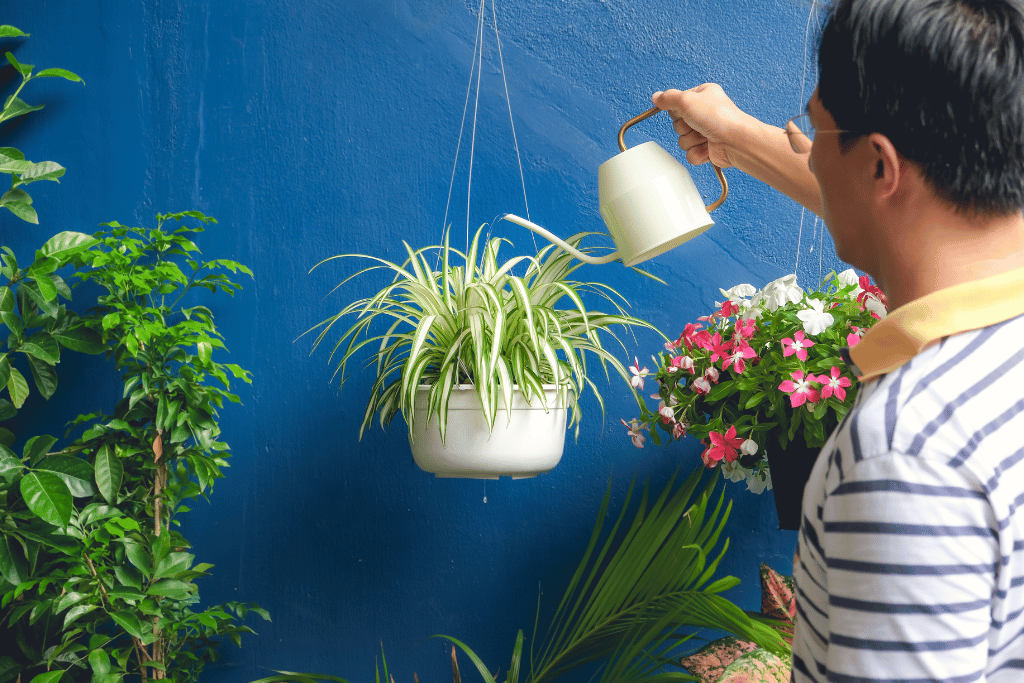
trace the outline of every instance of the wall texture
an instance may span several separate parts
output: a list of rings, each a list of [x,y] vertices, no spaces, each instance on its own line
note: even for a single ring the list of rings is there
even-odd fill
[[[468,162],[475,97],[459,144],[479,10],[477,0],[327,0],[29,1],[7,6],[1,20],[33,34],[4,44],[23,62],[68,68],[83,76],[86,87],[54,80],[31,84],[23,98],[48,108],[0,131],[4,143],[68,167],[60,185],[32,186],[42,225],[33,227],[0,214],[0,238],[26,256],[59,229],[91,231],[103,220],[147,225],[156,212],[197,208],[221,221],[199,243],[207,258],[233,258],[251,266],[256,276],[234,300],[211,300],[232,359],[254,372],[255,384],[240,391],[244,404],[223,410],[225,438],[235,453],[227,476],[185,522],[198,560],[217,564],[202,588],[205,603],[233,599],[260,602],[274,618],[207,672],[207,681],[247,682],[277,669],[330,672],[353,681],[369,681],[382,642],[396,680],[448,681],[444,644],[428,636],[445,632],[469,642],[493,668],[506,665],[517,628],[531,628],[539,586],[547,614],[578,561],[609,479],[618,503],[635,473],[658,489],[677,467],[689,472],[699,460],[697,443],[635,450],[618,421],[634,414],[620,379],[602,386],[608,413],[587,397],[583,427],[557,469],[532,481],[436,480],[414,467],[401,426],[356,438],[369,376],[358,371],[339,395],[323,352],[313,354],[302,332],[378,284],[372,277],[326,296],[355,266],[346,262],[306,272],[325,256],[356,251],[401,260],[403,238],[415,246],[438,243],[452,183],[448,220],[461,247],[466,232],[504,212],[526,212],[489,4],[478,101],[471,200],[467,217]],[[647,108],[653,91],[717,80],[743,109],[779,125],[801,109],[813,86],[813,27],[820,10],[812,0],[498,0],[495,12],[531,218],[560,234],[603,228],[597,211],[596,168],[615,153],[620,123]],[[621,290],[638,313],[673,337],[683,322],[709,312],[722,288],[747,281],[758,286],[795,269],[806,287],[838,265],[826,232],[795,204],[735,171],[727,171],[733,191],[711,232],[649,264],[669,285],[661,288],[618,266],[588,267],[583,273]],[[746,609],[758,606],[757,565],[762,560],[789,572],[796,534],[775,531],[774,503],[732,485],[731,552],[723,568],[744,581],[731,597]],[[61,432],[64,421],[116,396],[116,379],[101,361],[70,359],[60,368],[62,385],[54,399],[29,403],[33,430]],[[657,116],[628,133],[635,144],[652,138],[679,154],[666,116]],[[660,347],[656,337],[638,335],[621,356],[647,358]],[[531,234],[508,223],[494,225],[519,247],[533,249]],[[717,185],[707,167],[693,170],[698,184],[712,199]],[[0,71],[6,95],[14,76]]]

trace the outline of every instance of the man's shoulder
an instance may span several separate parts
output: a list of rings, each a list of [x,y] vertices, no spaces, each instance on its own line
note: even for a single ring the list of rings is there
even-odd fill
[[[946,337],[927,348],[895,371],[862,386],[860,400],[837,435],[837,446],[859,459],[894,452],[935,459],[952,464],[961,463],[982,452],[990,459],[1005,457],[1007,451],[1020,449],[1019,440],[1008,436],[1024,427],[1024,316],[1018,316],[996,324]]]

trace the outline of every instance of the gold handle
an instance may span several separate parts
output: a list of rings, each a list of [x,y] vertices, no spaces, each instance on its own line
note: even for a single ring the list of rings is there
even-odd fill
[[[632,126],[662,111],[658,107],[654,107],[634,117],[625,123],[620,129],[618,136],[618,143],[621,151],[625,152],[627,148],[624,141],[624,135],[626,130]],[[723,204],[728,195],[728,183],[721,169],[716,165],[711,163],[722,188],[722,193],[718,200],[707,206],[705,208],[709,213]]]

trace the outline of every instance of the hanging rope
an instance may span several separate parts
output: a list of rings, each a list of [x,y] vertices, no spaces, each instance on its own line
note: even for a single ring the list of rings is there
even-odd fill
[[[448,220],[454,183],[468,110],[468,104],[474,88],[474,75],[476,80],[472,123],[467,182],[465,243],[468,252],[470,227],[472,177],[475,155],[475,142],[478,117],[484,43],[484,31],[487,0],[480,0],[471,68],[459,131],[457,147],[449,187],[442,229],[442,240],[444,230],[448,229]],[[492,22],[499,60],[501,76],[506,99],[527,219],[530,215],[525,184],[525,179],[511,105],[495,4],[492,0]],[[531,235],[536,250],[536,238]]]
[[[812,0],[805,28],[803,52],[803,60],[801,80],[800,100],[798,104],[798,110],[802,110],[806,103],[805,92],[805,87],[807,78],[808,46],[810,34],[810,27],[817,8],[817,0]],[[805,212],[806,208],[801,205],[801,210],[795,259],[794,270],[794,274],[798,274],[799,260]],[[820,270],[820,258],[821,254],[819,249],[819,272]],[[817,227],[817,217],[815,220],[815,227]]]

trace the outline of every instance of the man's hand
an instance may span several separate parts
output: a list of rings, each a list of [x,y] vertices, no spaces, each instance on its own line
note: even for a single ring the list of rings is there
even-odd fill
[[[735,165],[730,158],[731,138],[745,118],[751,118],[739,109],[717,84],[707,83],[685,91],[673,89],[656,93],[651,97],[654,105],[670,114],[675,132],[679,135],[679,146],[686,154],[687,160],[692,164],[702,164],[709,160],[719,167],[730,167]]]

